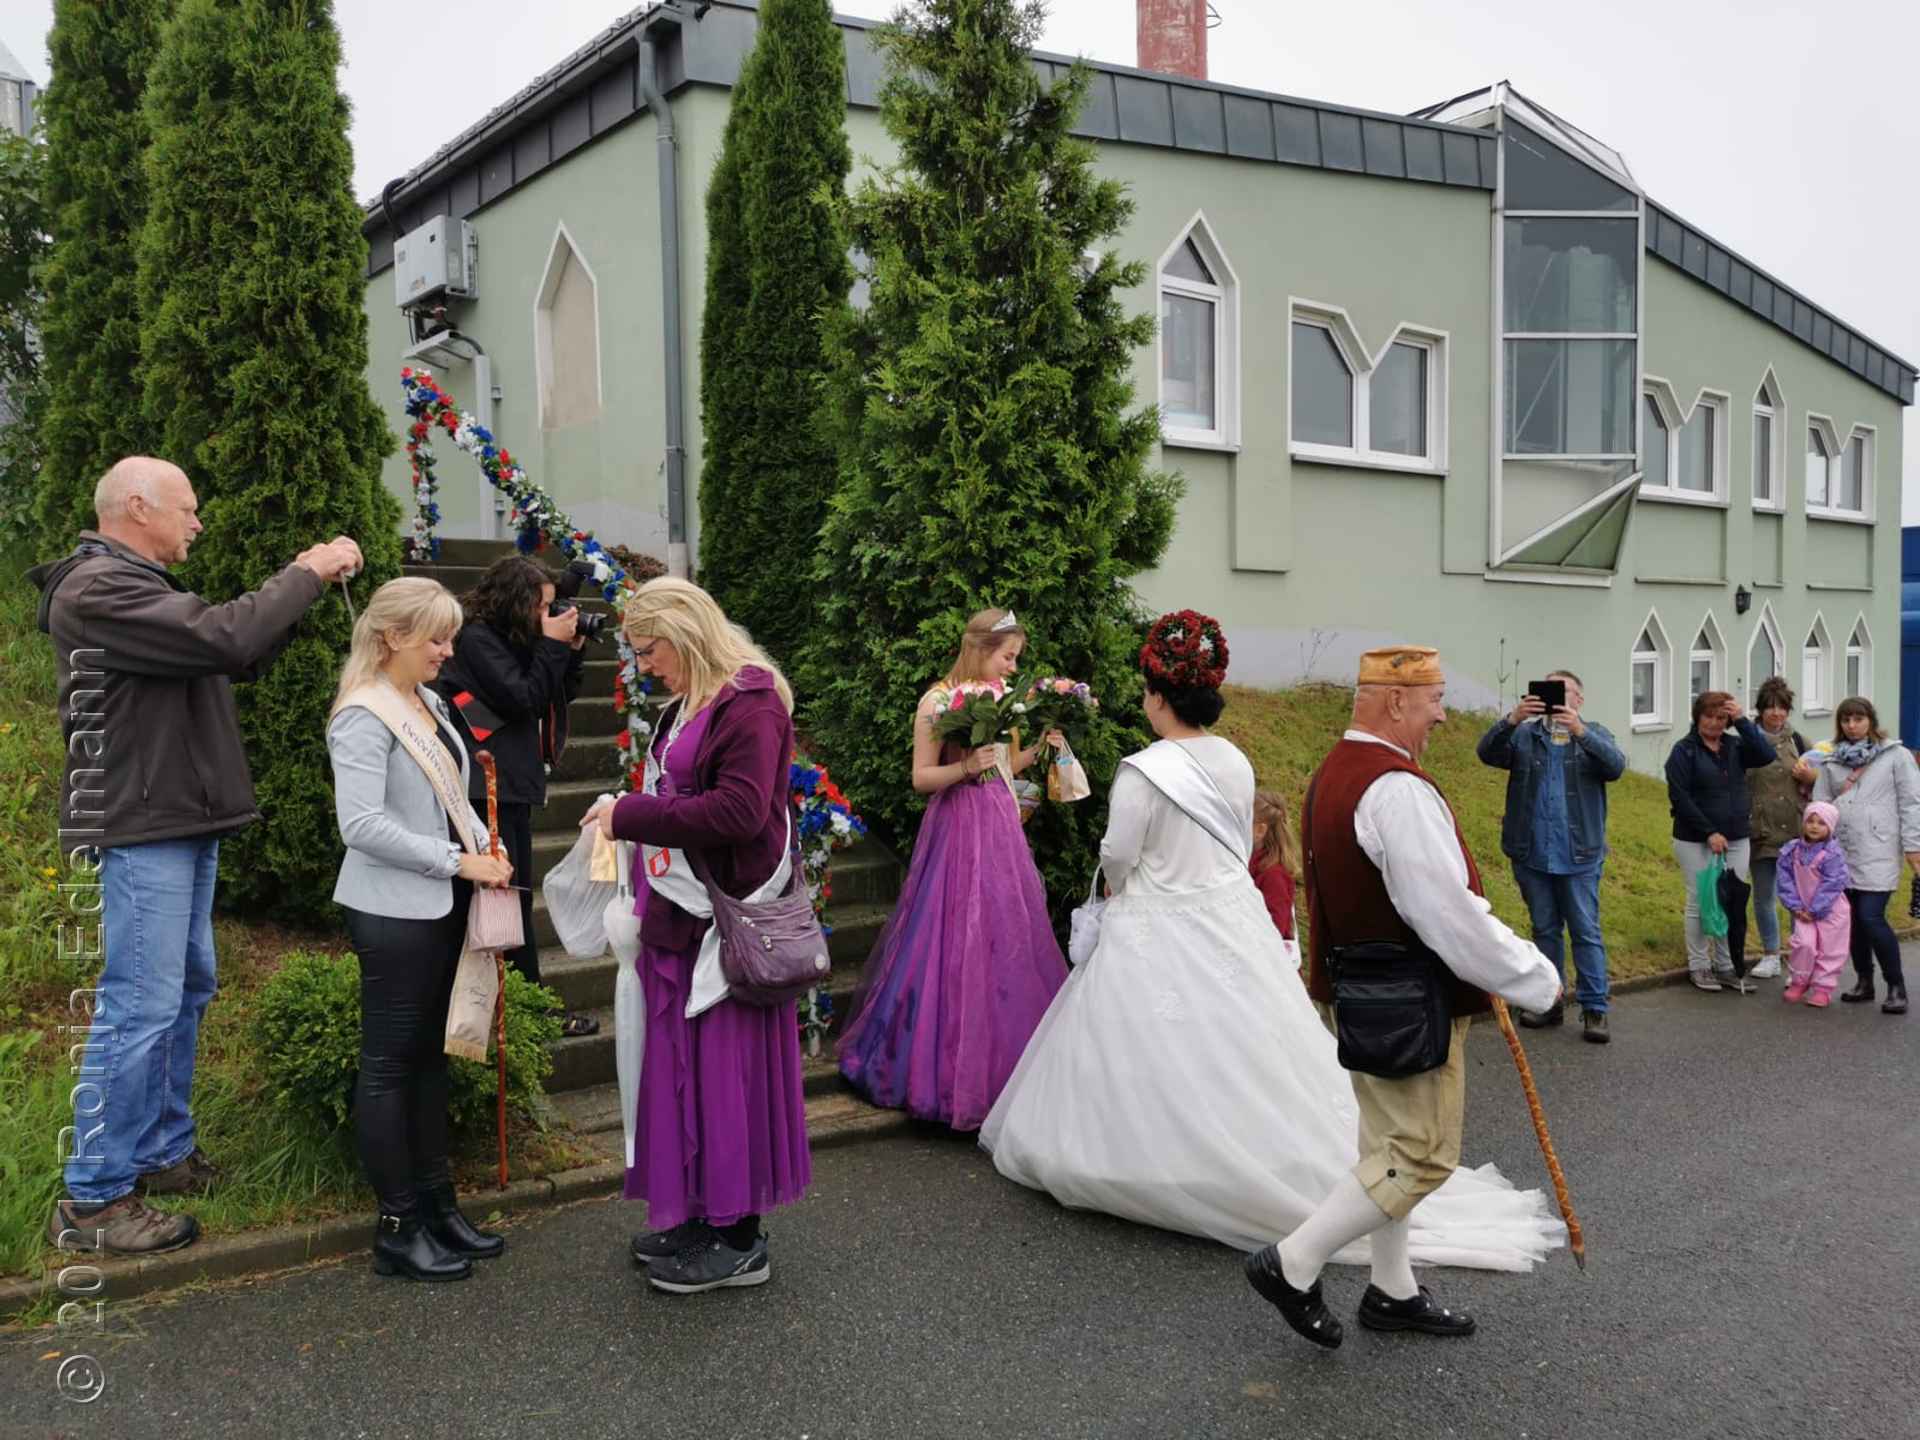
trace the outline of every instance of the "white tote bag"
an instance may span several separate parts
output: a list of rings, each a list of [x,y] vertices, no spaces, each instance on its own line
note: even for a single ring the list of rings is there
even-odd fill
[[[597,848],[607,844],[595,825],[581,829],[571,851],[542,879],[541,890],[558,939],[570,955],[581,958],[594,958],[606,953],[608,938],[604,917],[609,902],[616,897],[616,881],[593,879],[594,858]],[[612,800],[609,794],[595,804]]]

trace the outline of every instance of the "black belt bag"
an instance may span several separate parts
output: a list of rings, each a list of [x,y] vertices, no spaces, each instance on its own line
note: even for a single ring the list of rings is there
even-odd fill
[[[1443,963],[1428,949],[1382,941],[1332,949],[1325,960],[1331,985],[1339,1064],[1346,1070],[1389,1079],[1405,1078],[1438,1068],[1448,1060],[1452,1025]]]

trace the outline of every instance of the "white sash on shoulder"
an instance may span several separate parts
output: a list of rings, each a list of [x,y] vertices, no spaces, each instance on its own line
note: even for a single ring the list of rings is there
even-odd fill
[[[657,846],[641,842],[642,859],[649,886],[678,908],[697,918],[712,921],[713,907],[705,886],[694,873],[683,849]],[[684,1017],[694,1019],[727,996],[728,989],[719,960],[720,939],[717,926],[709,924],[697,953]],[[776,871],[746,899],[751,903],[772,898],[785,890],[791,871],[791,812],[787,810],[787,836]],[[650,744],[646,749],[643,794],[657,795],[663,769]]]
[[[1252,848],[1251,830],[1224,795],[1205,766],[1178,742],[1160,741],[1120,762],[1135,768],[1189,818],[1219,841],[1244,866],[1250,861]]]

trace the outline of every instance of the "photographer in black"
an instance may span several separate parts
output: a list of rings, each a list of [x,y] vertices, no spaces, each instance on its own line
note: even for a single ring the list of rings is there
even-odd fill
[[[519,894],[527,943],[505,957],[528,981],[541,982],[532,915],[533,906],[532,809],[545,804],[548,766],[557,761],[567,738],[568,704],[582,689],[588,630],[571,598],[579,592],[580,576],[570,571],[560,583],[568,598],[557,602],[555,576],[529,558],[515,554],[494,562],[464,601],[465,622],[456,639],[453,658],[441,670],[436,685],[460,720],[470,748],[491,750],[497,765],[500,833],[513,867],[513,884],[526,887]],[[569,1012],[563,1025],[566,1036],[591,1035],[599,1028],[590,1015]],[[478,765],[471,767],[470,793],[478,808],[485,805],[484,775]]]

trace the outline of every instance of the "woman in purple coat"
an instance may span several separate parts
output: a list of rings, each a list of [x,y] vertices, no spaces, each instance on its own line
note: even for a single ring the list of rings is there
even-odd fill
[[[811,1180],[797,1020],[793,1003],[764,1008],[730,1000],[720,977],[705,888],[691,873],[687,853],[698,852],[715,884],[735,898],[769,898],[783,890],[794,859],[786,781],[793,746],[792,691],[776,666],[699,586],[664,577],[643,585],[628,603],[622,620],[641,674],[656,677],[673,698],[660,716],[649,753],[645,788],[587,816],[610,837],[637,842],[633,879],[642,938],[637,964],[645,1010],[645,1041],[626,1198],[646,1200],[653,1231],[635,1237],[630,1248],[656,1288],[680,1294],[765,1283],[771,1268],[759,1216],[800,1198]]]

